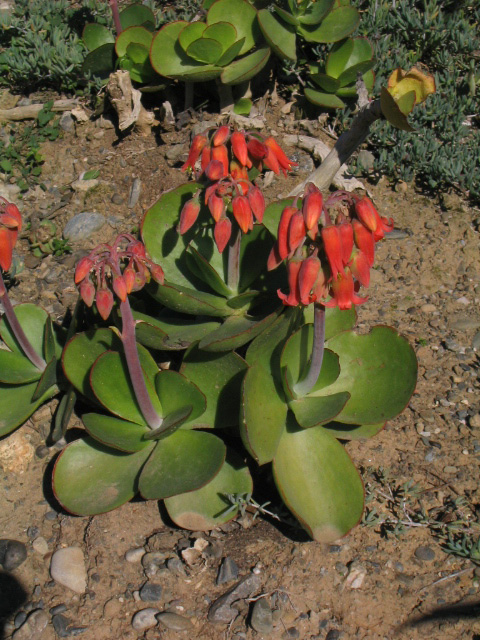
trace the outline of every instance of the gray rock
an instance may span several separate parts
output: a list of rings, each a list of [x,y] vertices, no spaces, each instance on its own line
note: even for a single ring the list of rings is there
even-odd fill
[[[470,427],[475,428],[480,428],[480,414],[476,414],[470,417],[469,423]]]
[[[111,202],[116,205],[121,205],[124,203],[124,199],[122,197],[119,193],[114,193],[111,199]]]
[[[161,552],[150,552],[143,555],[141,559],[142,565],[144,568],[147,576],[151,576],[156,574],[160,566],[164,564],[168,557],[168,554]]]
[[[289,627],[282,635],[282,640],[286,640],[295,639],[293,640],[300,638],[300,634],[299,630],[294,627]]]
[[[173,166],[178,163],[182,162],[182,163],[186,160],[189,150],[189,145],[185,143],[178,144],[170,145],[169,146],[165,154],[166,159],[169,166]]]
[[[325,640],[339,640],[343,636],[343,632],[335,629],[331,629],[327,634],[325,638]]]
[[[154,608],[146,608],[135,613],[132,619],[132,626],[135,630],[140,631],[146,630],[151,628],[157,625],[157,621],[156,616],[159,612],[159,610]]]
[[[218,574],[216,580],[216,585],[221,585],[237,579],[238,579],[239,570],[237,565],[233,559],[229,557],[225,557],[222,562],[219,568]]]
[[[81,549],[77,547],[67,547],[56,551],[53,555],[51,561],[50,572],[53,579],[56,583],[66,587],[77,593],[84,593],[86,589],[87,579],[83,553]]]
[[[264,634],[270,634],[273,630],[273,623],[272,610],[266,598],[261,598],[255,602],[252,611],[250,623],[253,629],[259,633]]]
[[[26,620],[27,618],[27,613],[23,611],[21,611],[15,616],[14,623],[15,629],[17,629],[21,627]]]
[[[128,203],[128,208],[134,208],[138,201],[140,196],[141,188],[141,182],[139,178],[134,178],[130,192]]]
[[[419,546],[415,551],[415,557],[423,561],[430,561],[434,560],[435,556],[434,550],[427,546]]]
[[[242,579],[229,590],[217,599],[211,606],[208,613],[208,620],[213,623],[219,623],[228,624],[237,616],[238,612],[232,605],[234,602],[251,597],[260,587],[261,581],[259,576],[252,573]]]
[[[64,238],[74,241],[78,241],[86,239],[95,232],[100,230],[104,225],[106,221],[105,217],[101,214],[93,212],[83,212],[75,216],[67,222],[63,231]]]
[[[410,237],[410,234],[405,230],[397,229],[393,229],[392,231],[385,234],[385,239],[390,240],[397,240],[404,239]]]
[[[176,557],[172,557],[167,560],[166,565],[167,569],[173,574],[180,577],[185,577],[186,573],[185,568],[180,558]]]
[[[142,546],[137,548],[128,550],[125,555],[125,560],[130,563],[136,563],[141,561],[142,559],[146,554],[145,550]]]
[[[194,626],[190,620],[173,612],[162,612],[156,616],[157,620],[163,625],[167,628],[174,631],[189,631],[193,630]]]
[[[139,592],[140,599],[145,602],[154,602],[160,600],[162,595],[162,585],[158,584],[147,582],[141,588]]]
[[[462,317],[455,320],[452,324],[452,328],[458,330],[463,331],[461,330],[478,329],[480,326],[480,318],[476,317]]]
[[[66,111],[68,112],[64,112],[60,118],[59,123],[61,129],[66,132],[73,132],[75,129],[75,122],[70,112]]]
[[[69,618],[59,613],[54,615],[52,619],[52,623],[54,628],[57,635],[61,638],[69,637],[70,633],[69,630],[69,626],[71,622]]]
[[[476,349],[477,351],[480,350],[480,332],[477,332],[474,337],[472,341],[472,348]]]
[[[49,616],[43,609],[37,609],[30,614],[24,623],[12,636],[13,640],[40,640],[41,636],[49,621]]]
[[[33,549],[38,553],[43,556],[44,556],[49,552],[48,544],[43,536],[39,536],[33,541],[32,545]]]
[[[19,541],[8,539],[0,540],[0,563],[6,571],[12,571],[21,565],[25,560],[27,556],[27,549],[25,545]]]

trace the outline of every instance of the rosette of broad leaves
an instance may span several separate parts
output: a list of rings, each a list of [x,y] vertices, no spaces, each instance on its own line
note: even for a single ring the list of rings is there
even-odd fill
[[[264,37],[274,52],[281,58],[296,61],[297,57],[297,37],[311,43],[331,43],[339,41],[347,37],[357,28],[360,18],[358,10],[350,5],[348,0],[286,0],[278,4],[273,4],[273,11],[262,9],[258,12],[258,21]]]
[[[163,76],[188,82],[203,81],[219,78],[223,84],[234,85],[249,80],[261,70],[268,60],[270,53],[269,47],[261,47],[250,53],[259,42],[261,35],[257,21],[257,10],[246,0],[217,0],[209,8],[205,21],[197,21],[193,22],[179,21],[167,24],[157,33],[152,42],[150,57],[152,65],[156,72]]]
[[[386,422],[400,413],[408,403],[416,385],[417,361],[413,350],[406,340],[392,328],[383,326],[373,328],[370,333],[360,335],[353,331],[355,310],[341,311],[336,308],[326,310],[324,359],[320,374],[314,387],[305,396],[296,392],[308,369],[313,339],[312,306],[303,311],[292,307],[249,346],[246,355],[248,367],[243,383],[240,430],[245,447],[260,465],[271,462],[276,485],[284,502],[310,535],[317,541],[332,541],[344,535],[360,521],[364,507],[364,490],[362,480],[341,441],[369,438],[382,430]]]
[[[382,87],[380,100],[382,112],[386,119],[395,127],[405,131],[414,131],[406,118],[411,112],[416,104],[420,104],[426,100],[426,98],[436,90],[434,77],[425,73],[414,67],[407,72],[398,67],[390,76],[388,82],[387,87]]]
[[[353,98],[357,96],[356,83],[358,74],[362,75],[367,90],[372,91],[375,78],[372,68],[375,63],[373,48],[369,40],[363,37],[349,38],[335,44],[328,55],[324,66],[317,63],[309,65],[309,79],[315,83],[316,88],[307,87],[304,91],[306,98],[314,104],[329,108],[345,108],[344,98]]]
[[[139,493],[146,499],[163,499],[171,517],[178,525],[186,528],[208,530],[235,517],[237,510],[228,510],[230,504],[224,495],[252,492],[252,481],[248,470],[236,454],[228,451],[223,441],[214,431],[231,427],[237,423],[241,379],[246,369],[245,360],[233,353],[210,355],[207,364],[194,346],[187,352],[180,371],[160,370],[149,352],[138,343],[137,348],[148,394],[155,410],[162,419],[161,427],[151,430],[141,412],[130,378],[120,339],[114,330],[104,328],[77,334],[68,343],[63,353],[62,362],[65,373],[71,383],[96,409],[81,416],[88,435],[68,445],[57,459],[53,474],[53,489],[61,505],[73,514],[93,515],[117,508]]]
[[[82,68],[83,72],[106,79],[114,69],[118,68],[129,71],[132,80],[141,83],[150,82],[156,75],[150,63],[149,52],[155,27],[155,17],[151,9],[141,4],[132,4],[120,12],[120,21],[123,31],[116,37],[106,26],[96,23],[90,23],[85,26],[82,36],[83,41],[89,52],[84,61]]]

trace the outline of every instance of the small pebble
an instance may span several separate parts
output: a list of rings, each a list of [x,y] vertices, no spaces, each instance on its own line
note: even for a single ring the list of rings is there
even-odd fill
[[[35,455],[40,459],[47,457],[50,451],[49,448],[44,445],[39,445],[35,450]]]
[[[16,630],[12,637],[15,640],[40,640],[43,633],[49,621],[49,616],[43,609],[37,609],[30,614],[20,628]]]
[[[180,577],[185,577],[186,575],[185,569],[183,564],[181,560],[177,557],[172,557],[167,560],[166,565],[167,569],[173,574]]]
[[[140,631],[146,630],[151,628],[157,625],[157,621],[156,616],[159,612],[159,610],[154,608],[146,608],[135,613],[132,619],[132,626],[135,630]]]
[[[0,563],[3,567],[5,571],[12,571],[21,565],[25,560],[27,556],[27,550],[26,545],[16,540],[2,539],[0,542]]]
[[[27,536],[31,539],[35,539],[39,534],[39,528],[35,526],[29,526],[27,530]]]
[[[216,580],[216,585],[221,585],[237,579],[239,571],[238,566],[232,558],[227,556],[222,561],[219,568],[218,574]]]
[[[46,541],[42,536],[38,536],[33,542],[32,545],[33,549],[38,553],[43,556],[47,554],[49,550],[48,545]]]
[[[268,602],[267,598],[261,598],[255,602],[253,606],[250,623],[253,629],[259,633],[264,634],[268,634],[272,632],[273,628],[273,623],[272,610]]]
[[[145,602],[155,602],[161,599],[162,593],[162,585],[148,582],[143,585],[139,591],[139,595],[141,600]]]
[[[116,205],[122,205],[124,202],[124,200],[119,193],[114,193],[111,199],[111,202]]]
[[[75,242],[87,239],[89,236],[98,231],[104,226],[106,220],[103,215],[95,212],[83,212],[76,215],[68,221],[64,228],[63,233],[64,238]],[[90,181],[84,181],[88,183]]]
[[[470,417],[469,422],[470,427],[475,428],[480,428],[480,414],[476,414]]]
[[[144,548],[143,547],[139,547],[137,548],[131,549],[126,552],[125,556],[125,560],[130,563],[135,563],[140,562],[145,555],[146,553]]]
[[[56,519],[58,514],[54,511],[49,511],[44,515],[45,520],[50,521],[52,521]]]
[[[189,619],[179,615],[173,612],[164,612],[157,615],[156,617],[159,622],[167,628],[174,631],[191,631],[194,627],[192,623]]]
[[[415,557],[423,561],[430,561],[434,560],[435,556],[434,552],[430,547],[426,546],[419,546],[415,551]]]
[[[282,640],[285,640],[298,639],[300,636],[299,630],[294,627],[289,627],[282,635]]]
[[[138,201],[140,196],[141,188],[141,182],[139,178],[134,178],[130,192],[128,203],[128,208],[134,208]]]
[[[325,640],[339,640],[343,634],[340,630],[331,629],[327,634],[325,638]]]
[[[49,611],[52,616],[58,614],[65,612],[67,610],[67,606],[63,603],[62,603],[50,608],[50,610]]]
[[[15,629],[17,629],[22,626],[23,622],[24,623],[27,618],[27,613],[23,611],[21,611],[15,616],[14,623]]]
[[[87,582],[87,577],[83,553],[81,549],[77,547],[67,547],[56,551],[53,555],[51,560],[50,573],[55,582],[70,589],[76,593],[85,593]]]

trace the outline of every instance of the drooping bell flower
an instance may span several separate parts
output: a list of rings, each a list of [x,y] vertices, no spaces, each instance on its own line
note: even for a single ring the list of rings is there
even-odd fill
[[[217,130],[213,136],[212,141],[213,146],[216,147],[224,144],[228,138],[230,131],[229,125],[221,125]]]
[[[181,168],[182,171],[184,171],[188,168],[194,169],[195,164],[199,157],[202,151],[207,143],[207,137],[201,134],[197,134],[193,139],[192,142],[187,159],[187,160]]]
[[[360,221],[353,219],[352,223],[354,235],[354,241],[357,248],[364,253],[369,267],[372,267],[374,263],[374,259],[375,245],[373,233],[368,230]]]
[[[248,156],[248,150],[245,135],[239,132],[233,132],[230,139],[231,147],[234,155],[243,166],[249,167],[253,166]]]
[[[226,146],[223,144],[212,148],[211,155],[212,161],[217,160],[221,162],[223,166],[223,172],[224,172],[222,177],[228,175],[229,169],[229,165],[228,152]]]
[[[92,268],[94,264],[92,260],[86,256],[82,258],[77,264],[75,270],[74,280],[75,284],[79,283],[85,278]]]
[[[298,278],[300,299],[302,304],[308,305],[315,301],[315,295],[311,295],[311,292],[315,285],[321,268],[321,263],[318,257],[312,255],[303,260],[299,272]]]
[[[264,140],[264,144],[272,151],[277,161],[280,168],[286,177],[287,172],[294,166],[298,166],[298,163],[294,162],[289,159],[273,137],[269,137]]]
[[[277,175],[280,173],[280,165],[276,156],[272,149],[268,147],[268,152],[266,157],[263,160],[264,165],[273,172]]]
[[[198,217],[200,210],[200,204],[197,198],[194,197],[186,202],[182,209],[180,216],[180,220],[178,228],[178,232],[182,235],[188,231],[196,221]]]
[[[343,274],[340,273],[332,279],[331,288],[332,299],[328,302],[324,303],[326,307],[333,307],[338,306],[340,310],[347,310],[351,308],[353,304],[359,305],[365,303],[368,298],[363,298],[357,295],[355,291],[355,287],[352,272],[347,268]]]
[[[369,287],[370,277],[370,268],[368,264],[368,260],[363,252],[358,250],[353,250],[352,258],[349,264],[350,269],[353,275],[359,283],[365,287]]]
[[[256,186],[251,186],[247,193],[248,200],[253,213],[257,221],[260,223],[262,222],[265,209],[265,202],[264,197],[260,189]]]
[[[368,197],[365,196],[355,203],[355,211],[359,219],[365,226],[369,230],[373,233],[375,243],[383,238],[385,233],[393,230],[394,226],[393,219],[388,220],[387,218],[380,216],[376,208]]]
[[[223,217],[215,224],[214,231],[214,237],[219,253],[223,253],[224,250],[228,243],[230,239],[232,230],[232,226],[231,222],[228,217]]]
[[[103,320],[106,321],[110,314],[114,304],[114,300],[112,292],[106,288],[101,288],[97,290],[95,300],[98,311]]]
[[[287,264],[287,271],[289,291],[288,295],[283,293],[279,288],[277,292],[278,297],[282,300],[283,304],[287,306],[297,306],[301,303],[298,278],[299,272],[302,264],[302,260],[290,260]]]
[[[205,146],[207,147],[204,147],[201,153],[201,163],[200,161],[202,171],[205,172],[210,162],[211,158],[211,150],[209,146]]]
[[[288,230],[291,218],[299,210],[294,206],[286,206],[283,210],[280,218],[277,235],[277,239],[270,253],[267,263],[267,270],[273,270],[289,255],[288,242]]]
[[[241,165],[233,159],[230,163],[230,175],[233,180],[239,180],[248,181],[248,172],[246,167]]]
[[[116,294],[121,301],[125,301],[127,297],[127,287],[123,275],[113,276],[113,281],[112,283],[113,289]]]
[[[89,307],[91,307],[94,301],[95,297],[95,288],[93,284],[90,280],[85,280],[80,284],[79,291],[80,295],[85,304]]]
[[[218,196],[216,192],[212,192],[209,197],[207,205],[212,216],[217,223],[225,212],[225,204],[223,198]]]
[[[288,229],[287,242],[289,255],[293,252],[301,245],[305,238],[306,232],[305,224],[302,212],[298,211],[294,213],[290,221]]]
[[[303,201],[302,211],[304,216],[305,224],[307,231],[312,230],[317,224],[321,216],[323,204],[323,197],[320,191],[315,187],[309,189],[304,198]]]
[[[344,222],[340,224],[339,223],[338,227],[340,234],[342,249],[342,262],[344,266],[347,265],[351,258],[354,242],[353,228],[350,222]]]
[[[342,246],[341,234],[338,226],[333,225],[329,225],[322,228],[321,233],[326,255],[329,263],[333,278],[335,279],[338,273],[344,274],[344,270]]]
[[[250,228],[253,228],[253,221],[252,212],[247,196],[240,195],[236,196],[232,199],[232,206],[233,214],[243,233],[247,233]]]
[[[12,203],[7,202],[5,199],[1,198],[0,207],[0,267],[5,271],[9,270],[12,262],[13,250],[17,240],[18,234],[22,226],[22,220],[21,215],[17,207]]]
[[[205,174],[208,179],[213,181],[217,181],[221,179],[227,175],[228,167],[226,172],[223,162],[217,159],[212,159],[208,164],[205,170]]]
[[[261,160],[265,158],[268,154],[268,150],[266,146],[259,139],[255,137],[250,137],[247,144],[247,149],[250,156],[256,160]]]

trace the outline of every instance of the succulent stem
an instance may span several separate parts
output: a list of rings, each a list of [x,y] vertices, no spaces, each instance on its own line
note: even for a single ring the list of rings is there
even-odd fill
[[[160,427],[163,420],[158,414],[154,408],[147,390],[143,373],[139,358],[135,336],[135,324],[128,298],[120,303],[120,310],[122,318],[122,329],[121,336],[131,381],[142,414],[151,429],[156,429]]]
[[[116,31],[118,36],[122,31],[122,28],[120,20],[119,12],[118,7],[117,0],[109,0],[110,8],[111,8],[114,22]]]
[[[0,271],[0,302],[2,303],[7,321],[16,339],[25,355],[36,368],[43,372],[46,367],[46,363],[44,359],[37,354],[24,332],[16,316]]]
[[[241,234],[240,228],[235,225],[234,226],[228,246],[227,286],[235,293],[238,291],[240,264],[240,256]]]
[[[295,385],[294,390],[298,396],[303,396],[309,393],[314,386],[318,379],[322,366],[324,352],[325,332],[325,307],[318,303],[314,303],[314,335],[313,340],[312,353],[308,372],[306,377]]]

